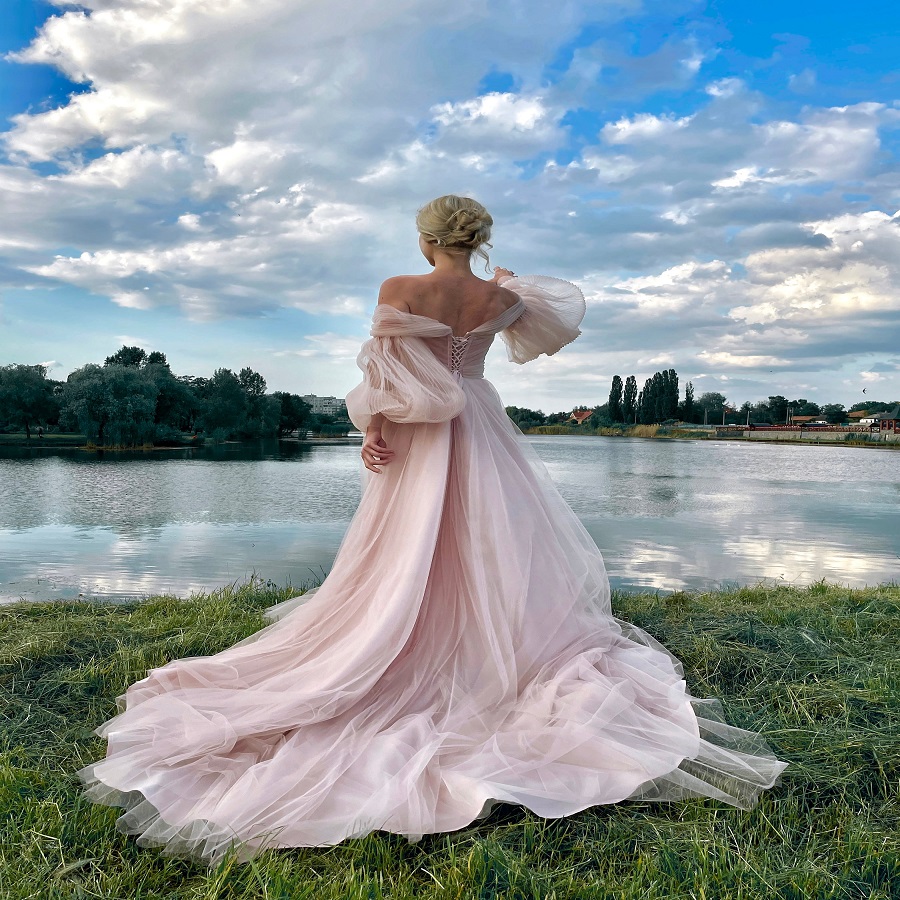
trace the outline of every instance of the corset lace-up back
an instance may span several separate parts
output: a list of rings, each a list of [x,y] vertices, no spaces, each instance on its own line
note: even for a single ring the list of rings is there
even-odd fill
[[[450,355],[450,370],[455,373],[460,371],[465,353],[469,340],[468,336],[463,337],[451,336]]]

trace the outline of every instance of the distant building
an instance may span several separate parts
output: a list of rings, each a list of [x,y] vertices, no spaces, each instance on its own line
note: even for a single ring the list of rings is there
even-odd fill
[[[876,414],[874,424],[882,433],[887,432],[900,433],[900,404],[891,410]]]
[[[574,411],[566,421],[566,424],[573,422],[576,424],[580,425],[592,415],[593,410]]]
[[[346,416],[347,414],[345,399],[332,396],[321,396],[310,394],[308,395],[302,395],[301,399],[310,405],[313,413],[320,413],[335,416]]]
[[[857,411],[854,411],[847,414],[847,419],[853,422],[860,422],[863,424],[872,424],[864,421],[869,415],[868,411],[862,410]]]

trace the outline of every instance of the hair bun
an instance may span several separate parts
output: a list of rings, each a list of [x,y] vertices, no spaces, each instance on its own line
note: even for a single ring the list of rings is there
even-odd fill
[[[483,205],[470,198],[453,195],[445,195],[430,202],[419,210],[416,220],[417,228],[427,241],[443,248],[465,250],[477,252],[487,260],[487,253],[481,248],[491,246],[489,242],[493,220]]]

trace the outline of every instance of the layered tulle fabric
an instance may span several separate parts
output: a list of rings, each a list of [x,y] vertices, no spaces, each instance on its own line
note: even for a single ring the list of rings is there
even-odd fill
[[[155,669],[117,698],[118,714],[95,730],[108,740],[107,757],[78,770],[91,800],[126,808],[116,826],[142,844],[216,863],[232,846],[242,862],[268,847],[324,846],[381,828],[417,841],[422,835],[459,829],[488,813],[496,800],[523,805],[548,818],[569,815],[590,806],[636,798],[664,801],[706,796],[746,809],[785,769],[759,735],[726,724],[719,703],[690,695],[680,662],[646,632],[613,616],[604,561],[591,537],[555,487],[545,466],[508,415],[493,385],[479,374],[493,336],[502,332],[520,359],[538,350],[541,321],[546,325],[545,353],[558,351],[563,328],[576,329],[584,310],[580,292],[550,297],[532,279],[513,308],[466,336],[463,361],[445,376],[434,368],[450,359],[451,328],[434,320],[394,310],[377,311],[372,333],[387,328],[364,352],[364,384],[351,393],[355,423],[380,410],[403,419],[386,421],[382,436],[397,456],[377,474],[364,469],[361,502],[321,587],[268,609],[270,624],[215,656],[179,658]],[[458,415],[439,417],[439,396],[461,407]],[[436,421],[408,421],[414,410],[426,410]]]
[[[532,360],[542,354],[551,355],[575,339],[582,333],[579,328],[586,311],[585,299],[580,289],[570,282],[545,276],[525,275],[508,277],[501,280],[501,286],[518,294],[525,305],[525,311],[510,327],[500,332],[502,340],[506,343],[508,360],[521,364]]]
[[[373,318],[372,337],[363,344],[356,361],[364,375],[363,381],[346,396],[348,415],[354,426],[364,433],[374,414],[381,413],[396,423],[439,422],[454,418],[462,411],[466,401],[465,394],[445,364],[439,360],[427,339],[444,336],[446,325],[420,316],[414,325],[401,319],[398,310],[384,304],[378,304]]]

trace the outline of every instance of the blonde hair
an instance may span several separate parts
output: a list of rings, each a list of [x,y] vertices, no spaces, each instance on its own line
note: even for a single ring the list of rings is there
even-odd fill
[[[473,199],[450,194],[438,197],[419,209],[416,219],[417,229],[427,242],[448,250],[475,253],[484,258],[486,267],[490,259],[485,249],[492,246],[489,242],[493,220],[483,205]]]

